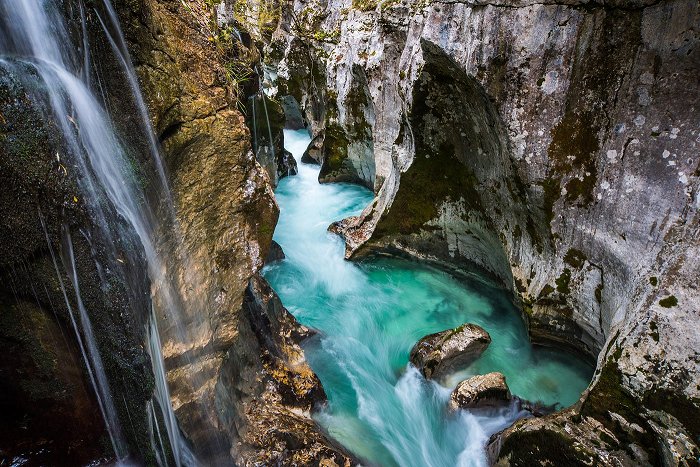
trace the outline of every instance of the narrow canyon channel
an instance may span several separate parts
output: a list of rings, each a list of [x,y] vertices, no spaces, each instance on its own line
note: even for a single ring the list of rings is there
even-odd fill
[[[267,266],[263,273],[281,298],[284,305],[303,324],[319,332],[304,345],[310,365],[319,376],[328,396],[328,404],[314,415],[328,433],[366,463],[387,466],[487,465],[484,447],[489,436],[528,414],[514,405],[501,409],[451,412],[448,407],[449,394],[460,381],[473,375],[502,371],[513,394],[527,400],[566,407],[576,402],[592,377],[593,367],[571,354],[531,346],[518,310],[511,304],[506,291],[495,287],[482,277],[456,277],[421,263],[400,259],[378,258],[356,263],[344,260],[343,239],[326,231],[330,223],[358,213],[373,199],[373,193],[362,187],[346,183],[318,184],[319,166],[299,163],[299,175],[283,178],[275,192],[281,215],[273,238],[282,246],[287,258]],[[410,350],[422,336],[462,325],[471,322],[487,330],[493,342],[477,361],[439,383],[427,380],[408,362]],[[299,162],[310,140],[306,130],[285,130],[285,146]]]

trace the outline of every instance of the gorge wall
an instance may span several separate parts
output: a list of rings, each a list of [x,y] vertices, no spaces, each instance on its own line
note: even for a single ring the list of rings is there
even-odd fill
[[[254,465],[290,462],[348,464],[351,458],[324,436],[309,416],[312,407],[326,399],[320,383],[307,364],[298,343],[310,332],[296,323],[258,273],[269,248],[278,212],[272,191],[280,167],[262,167],[251,150],[251,134],[239,103],[247,93],[230,75],[231,39],[219,37],[212,4],[171,0],[117,0],[112,3],[75,1],[55,2],[65,22],[86,82],[97,83],[104,107],[131,165],[122,169],[142,188],[146,198],[134,201],[154,208],[156,255],[162,259],[162,271],[149,281],[146,253],[128,219],[118,212],[100,187],[94,200],[80,189],[89,172],[83,172],[62,128],[64,118],[77,136],[83,131],[72,115],[53,114],[46,84],[24,60],[5,57],[0,62],[0,171],[6,189],[0,196],[1,231],[0,342],[4,357],[0,361],[2,403],[0,457],[5,460],[23,456],[56,466],[115,460],[113,453],[78,342],[87,340],[84,331],[72,332],[70,310],[85,309],[92,325],[116,412],[115,422],[124,434],[124,450],[131,462],[154,465],[161,461],[154,437],[165,438],[167,421],[157,414],[154,392],[158,382],[151,369],[147,330],[153,309],[158,324],[171,401],[184,442],[203,465]],[[158,189],[158,170],[150,156],[151,146],[160,148],[170,189]],[[279,109],[270,111],[274,126],[266,145],[282,145]],[[249,41],[241,62],[252,68],[258,59]],[[143,109],[133,88],[141,87],[146,102]],[[132,57],[138,83],[129,81]],[[162,454],[172,459],[174,446],[164,446]],[[118,14],[121,27],[109,19]]]
[[[626,465],[697,463],[700,425],[699,293],[699,131],[700,9],[694,1],[556,1],[381,2],[357,1],[296,1],[284,15],[266,59],[278,77],[279,93],[292,95],[302,106],[314,137],[314,153],[322,164],[320,181],[351,180],[374,188],[378,198],[360,216],[341,223],[349,258],[376,253],[406,253],[464,270],[483,269],[512,292],[521,305],[533,342],[571,348],[598,359],[595,379],[576,407],[544,419],[521,421],[495,440],[490,448],[494,462],[525,466],[537,461]]]

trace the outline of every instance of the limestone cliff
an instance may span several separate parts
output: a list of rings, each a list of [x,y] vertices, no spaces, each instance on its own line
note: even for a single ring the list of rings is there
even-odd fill
[[[462,2],[338,1],[322,2],[296,1],[275,36],[268,59],[278,70],[281,92],[287,89],[304,107],[315,134],[322,138],[323,172],[336,180],[357,180],[376,189],[377,199],[360,217],[340,224],[351,258],[379,250],[408,253],[457,268],[484,270],[515,294],[535,342],[573,348],[598,359],[598,369],[590,388],[573,410],[535,422],[523,421],[507,432],[498,462],[529,466],[534,461],[649,464],[693,462],[697,458],[700,414],[699,295],[697,290],[700,210],[698,142],[700,47],[700,9],[695,1],[468,1]],[[311,62],[322,64],[311,85],[300,86],[295,71]],[[554,450],[528,450],[532,444],[569,446],[560,459]],[[321,36],[298,24],[312,24]],[[495,460],[501,440],[493,445]]]

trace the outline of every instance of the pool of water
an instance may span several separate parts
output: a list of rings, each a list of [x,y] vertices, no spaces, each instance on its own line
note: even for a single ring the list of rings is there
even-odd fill
[[[286,259],[265,268],[264,274],[291,313],[302,323],[318,330],[319,334],[305,343],[307,358],[324,385],[330,403],[315,415],[316,419],[334,438],[367,463],[388,466],[425,466],[486,465],[484,447],[489,436],[525,414],[512,407],[489,411],[452,413],[446,409],[450,391],[464,378],[497,370],[503,373],[513,394],[529,400],[568,406],[576,401],[592,377],[593,367],[564,352],[531,347],[519,314],[504,291],[477,277],[456,279],[447,273],[416,262],[398,259],[379,259],[355,263],[343,260],[343,241],[325,230],[331,222],[359,213],[374,198],[370,190],[351,184],[318,184],[318,166],[299,163],[299,175],[282,179],[276,191],[281,215],[274,236],[285,252]],[[489,332],[493,342],[477,361],[442,382],[427,381],[408,362],[409,351],[422,336],[458,326],[466,322],[478,324]],[[309,142],[307,132],[285,130],[285,145],[298,161]]]

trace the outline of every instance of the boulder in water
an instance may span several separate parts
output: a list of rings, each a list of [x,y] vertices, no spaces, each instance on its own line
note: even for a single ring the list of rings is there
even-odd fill
[[[278,156],[277,165],[278,181],[287,176],[297,175],[298,171],[297,163],[292,154],[289,151],[285,150]]]
[[[428,379],[442,377],[461,366],[465,366],[473,361],[487,348],[491,341],[490,335],[482,328],[474,324],[467,323],[453,329],[436,333],[423,337],[413,348],[410,353],[410,360],[421,372]]]
[[[508,404],[512,398],[511,394],[506,382],[504,375],[498,372],[494,372],[484,375],[477,375],[467,379],[459,383],[452,393],[450,399],[450,408],[454,410],[461,408],[465,409],[476,408],[496,407]]]
[[[304,152],[300,161],[304,163],[315,164],[321,165],[323,157],[323,151],[324,135],[325,134],[321,133],[313,138],[305,152]]]
[[[282,260],[286,257],[281,246],[276,241],[272,240],[268,254],[265,261],[265,264],[270,264],[274,262]]]

